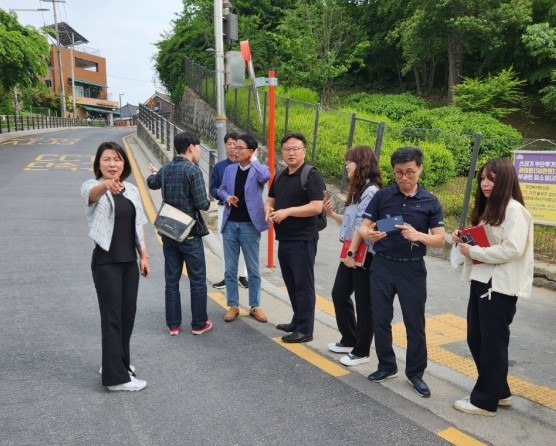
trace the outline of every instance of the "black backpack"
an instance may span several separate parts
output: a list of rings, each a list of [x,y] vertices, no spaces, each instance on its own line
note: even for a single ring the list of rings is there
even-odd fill
[[[308,177],[310,170],[314,168],[314,166],[308,164],[304,164],[301,173],[300,179],[302,188],[305,192],[307,184]],[[325,211],[323,207],[322,213],[318,215],[317,226],[319,232],[326,228],[327,224],[327,216]],[[274,180],[275,182],[279,176],[281,176],[286,169],[284,169],[277,173]]]

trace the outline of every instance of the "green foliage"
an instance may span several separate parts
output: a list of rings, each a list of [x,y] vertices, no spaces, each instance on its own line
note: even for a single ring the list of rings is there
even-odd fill
[[[317,93],[310,89],[305,87],[286,87],[279,85],[276,90],[276,94],[282,96],[288,97],[288,98],[308,103],[314,104],[319,101],[319,97]]]
[[[407,93],[396,95],[368,94],[366,93],[357,93],[348,97],[344,102],[344,107],[351,107],[359,111],[376,115],[383,115],[394,121],[398,121],[407,115],[417,110],[427,109],[427,104],[423,99],[415,97],[413,94]]]
[[[45,38],[34,27],[21,25],[17,20],[17,16],[13,13],[10,14],[0,8],[0,86],[6,91],[11,91],[13,87],[17,85],[21,87],[36,85],[40,82],[40,77],[46,75],[48,71],[48,63],[50,48]]]
[[[519,104],[523,99],[523,95],[519,89],[525,84],[525,80],[519,80],[512,67],[501,71],[498,75],[493,76],[489,76],[485,79],[477,78],[466,78],[459,84],[454,87],[455,93],[455,105],[459,107],[464,111],[475,111],[488,114],[496,118],[500,118],[508,115],[517,110],[517,107],[508,107],[509,104]]]
[[[429,141],[442,143],[452,154],[456,163],[456,172],[464,176],[469,169],[475,131],[483,134],[481,145],[481,155],[489,158],[501,156],[509,156],[512,150],[517,148],[522,138],[520,134],[509,125],[503,124],[491,116],[476,112],[463,112],[459,107],[443,107],[430,110],[419,110],[403,118],[399,123],[400,127],[386,134],[393,136],[398,132],[402,141],[418,145],[425,141]]]

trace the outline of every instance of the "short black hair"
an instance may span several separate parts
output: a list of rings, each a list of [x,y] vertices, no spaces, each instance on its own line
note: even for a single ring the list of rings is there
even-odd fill
[[[114,150],[121,158],[124,162],[124,166],[123,171],[119,179],[121,182],[128,178],[131,173],[131,167],[129,159],[125,151],[118,143],[114,142],[102,142],[97,150],[93,164],[93,171],[97,180],[102,178],[102,173],[100,170],[100,159],[104,151],[109,150]]]
[[[200,144],[199,138],[193,133],[188,131],[184,131],[179,133],[174,136],[174,148],[178,154],[186,154],[187,150],[190,145],[196,145]]]
[[[231,139],[236,140],[239,138],[239,134],[237,132],[233,131],[230,131],[226,133],[224,137],[224,141],[226,144],[228,140]]]
[[[281,145],[282,145],[290,139],[297,139],[301,141],[302,141],[304,147],[306,147],[307,143],[306,139],[304,135],[300,133],[291,133],[284,136],[281,141]]]
[[[423,163],[423,153],[421,149],[417,147],[400,147],[393,152],[391,156],[391,166],[393,167],[397,164],[403,164],[408,162],[415,161],[419,168]]]
[[[254,151],[258,148],[258,143],[254,137],[252,135],[248,134],[243,134],[237,138],[237,140],[241,140],[245,142],[247,144],[247,148]]]

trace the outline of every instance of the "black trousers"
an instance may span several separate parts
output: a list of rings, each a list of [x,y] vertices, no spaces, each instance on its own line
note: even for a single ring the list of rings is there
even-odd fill
[[[361,357],[369,356],[373,333],[373,328],[370,279],[369,267],[373,256],[368,252],[364,266],[353,269],[345,266],[342,261],[339,265],[332,291],[332,296],[338,328],[342,337],[340,341],[343,345],[353,347],[352,354]],[[356,317],[351,297],[354,292]]]
[[[295,331],[306,334],[312,334],[314,326],[315,303],[316,299],[314,281],[314,266],[317,247],[317,240],[284,240],[279,242],[278,253],[278,258],[280,265],[282,274],[288,293],[292,307],[293,313],[292,323],[296,326]]]
[[[130,353],[130,340],[135,319],[139,277],[139,269],[136,261],[130,262],[106,264],[92,264],[92,274],[98,298],[101,320],[102,350],[102,385],[107,386],[117,385],[131,381],[129,375]]]
[[[510,335],[510,325],[516,312],[517,297],[494,292],[489,297],[480,297],[489,291],[490,285],[472,280],[471,284],[467,315],[467,341],[478,371],[478,379],[472,391],[470,400],[472,404],[482,409],[493,412],[497,410],[499,400],[511,396],[510,388],[507,381],[508,369],[508,350]]]
[[[382,371],[391,371],[397,368],[396,359],[392,343],[392,335],[391,322],[393,318],[393,301],[396,294],[398,295],[407,334],[406,377],[422,377],[427,365],[427,353],[425,327],[425,304],[427,295],[426,282],[427,273],[424,260],[408,262],[396,262],[375,254],[371,267],[371,298],[375,336],[375,347],[379,363],[378,369]]]

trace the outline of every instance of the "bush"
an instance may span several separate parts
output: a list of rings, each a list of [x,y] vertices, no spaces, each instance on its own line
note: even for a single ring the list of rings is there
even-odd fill
[[[489,76],[485,79],[477,78],[466,78],[460,83],[454,87],[455,97],[455,105],[459,107],[464,111],[475,111],[487,114],[496,118],[500,118],[508,115],[519,109],[506,106],[509,104],[519,104],[523,99],[523,94],[518,90],[526,82],[518,79],[512,67],[504,69],[497,76]]]
[[[456,171],[458,175],[466,175],[469,170],[475,132],[481,132],[482,136],[480,157],[488,159],[501,156],[510,156],[512,150],[518,148],[522,138],[520,133],[510,126],[502,123],[491,116],[482,113],[474,112],[467,113],[456,107],[442,107],[430,110],[418,110],[403,118],[400,122],[397,131],[403,141],[418,145],[426,141],[441,143],[452,153],[456,164]]]
[[[287,97],[296,100],[308,103],[315,104],[319,102],[319,95],[315,92],[308,88],[302,87],[291,87],[287,88],[283,86],[279,85],[276,89],[276,94],[278,95]]]
[[[398,121],[407,115],[419,110],[428,108],[425,101],[408,93],[396,95],[386,95],[376,94],[358,93],[348,97],[344,104],[344,108],[351,108],[356,110],[374,115],[380,115],[385,116],[394,121]]]

